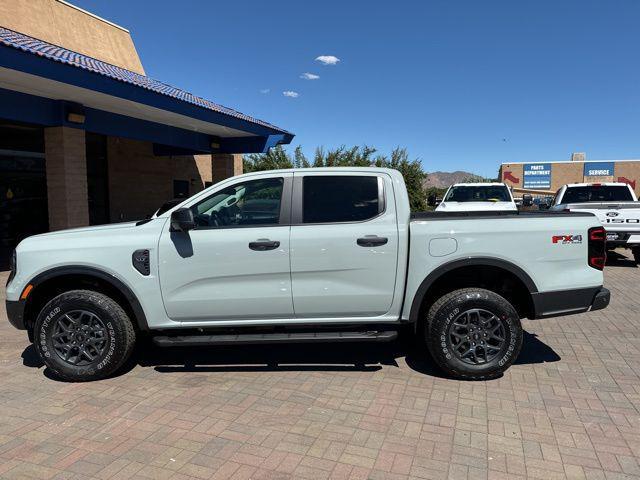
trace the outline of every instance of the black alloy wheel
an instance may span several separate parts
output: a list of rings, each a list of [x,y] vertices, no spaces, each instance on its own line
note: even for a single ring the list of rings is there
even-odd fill
[[[57,318],[53,328],[52,338],[54,350],[63,361],[75,366],[85,366],[90,364],[104,353],[108,345],[109,339],[104,322],[94,313],[86,310],[72,310]]]
[[[473,365],[484,364],[492,361],[503,350],[506,338],[505,327],[496,315],[487,310],[477,308],[467,310],[454,319],[449,328],[449,338],[455,355],[464,362]]]

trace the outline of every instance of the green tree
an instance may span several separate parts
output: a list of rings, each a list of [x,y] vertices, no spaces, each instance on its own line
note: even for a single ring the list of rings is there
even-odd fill
[[[477,175],[473,174],[468,177],[464,179],[461,183],[487,183],[498,182],[501,180],[497,179],[487,178]]]
[[[293,168],[294,164],[290,156],[281,145],[278,145],[270,149],[267,153],[261,154],[251,154],[243,157],[243,166],[244,172],[251,172],[269,170]]]
[[[395,169],[401,172],[406,184],[412,211],[426,210],[426,194],[423,183],[427,176],[418,159],[410,160],[406,149],[398,147],[394,149],[389,157],[382,155],[376,155],[376,149],[369,146],[355,146],[348,148],[344,145],[333,149],[326,150],[322,147],[316,148],[312,163],[307,159],[300,146],[296,147],[292,158],[282,146],[276,146],[267,153],[263,154],[252,154],[244,157],[244,170],[249,172],[285,168],[306,168],[312,166],[317,168],[328,167],[347,167],[351,166],[364,167],[376,166]]]
[[[396,147],[391,153],[390,159],[384,156],[379,156],[375,161],[376,166],[390,168],[398,170],[403,175],[409,197],[411,211],[424,211],[426,208],[426,194],[424,186],[424,181],[428,175],[422,169],[420,161],[416,159],[410,160],[406,148]]]
[[[294,167],[297,168],[308,168],[312,165],[310,163],[302,151],[302,147],[300,145],[295,148],[294,155]]]

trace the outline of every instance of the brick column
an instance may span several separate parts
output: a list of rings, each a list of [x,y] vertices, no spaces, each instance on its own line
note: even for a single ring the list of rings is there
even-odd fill
[[[50,231],[89,225],[85,135],[84,130],[66,127],[51,127],[45,129],[45,155],[47,182],[49,218],[49,227]]]
[[[242,154],[212,154],[212,182],[215,183],[230,177],[242,174],[243,172]]]

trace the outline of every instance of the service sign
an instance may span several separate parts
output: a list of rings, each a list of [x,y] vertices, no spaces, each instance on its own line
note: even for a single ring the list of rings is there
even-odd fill
[[[524,188],[529,189],[542,189],[547,190],[551,188],[551,163],[538,163],[536,164],[525,164],[523,169],[524,177]]]
[[[614,162],[584,162],[584,177],[603,177],[614,176]]]

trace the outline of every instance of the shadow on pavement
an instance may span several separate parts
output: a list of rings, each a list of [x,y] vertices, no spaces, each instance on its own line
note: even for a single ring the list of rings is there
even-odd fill
[[[523,342],[522,348],[520,353],[514,364],[520,365],[557,362],[562,358],[548,345],[539,339],[537,335],[524,331]]]
[[[606,267],[624,267],[637,268],[637,265],[633,257],[633,256],[629,250],[622,250],[625,252],[624,254],[619,251],[607,251],[607,258]]]
[[[37,352],[33,344],[29,344],[22,353],[21,357],[23,360],[23,365],[29,367],[36,368],[40,368],[44,366],[44,364]]]
[[[125,374],[136,366],[151,367],[161,373],[194,372],[262,372],[295,371],[342,372],[350,371],[373,372],[380,370],[384,366],[398,366],[398,360],[404,357],[408,366],[416,372],[435,377],[446,378],[433,361],[426,350],[406,334],[398,340],[388,343],[297,344],[224,346],[189,348],[172,347],[166,348],[157,347],[147,338],[141,339],[131,360],[113,376],[119,376]],[[559,361],[560,357],[553,349],[532,334],[525,331],[522,350],[515,364],[545,363]],[[22,353],[23,363],[26,367],[39,368],[44,366],[33,345],[29,345]],[[49,378],[57,380],[48,368],[43,373]]]

